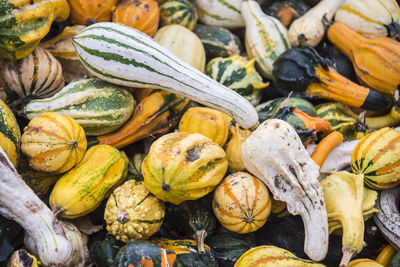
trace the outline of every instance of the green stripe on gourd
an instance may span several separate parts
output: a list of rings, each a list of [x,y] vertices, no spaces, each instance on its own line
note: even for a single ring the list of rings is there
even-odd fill
[[[228,57],[241,54],[242,46],[239,38],[228,30],[222,27],[208,26],[197,24],[193,31],[200,39],[202,42],[206,52],[206,56],[209,60],[216,57]]]
[[[197,22],[198,16],[197,11],[194,6],[190,1],[186,0],[164,0],[160,6],[160,15],[161,25],[165,25],[176,24],[184,26],[191,30],[193,30]]]
[[[118,86],[110,84],[95,78],[90,79],[86,79],[73,82],[66,86],[62,90],[52,97],[45,99],[31,101],[25,108],[25,113],[30,120],[47,112],[53,112],[69,116],[75,119],[84,129],[87,135],[102,135],[114,131],[123,125],[131,116],[134,108],[135,102],[131,94],[127,91]]]
[[[237,93],[215,81],[181,60],[148,36],[130,27],[121,24],[104,22],[91,25],[72,39],[80,59],[92,74],[102,79],[112,83],[126,86],[144,88],[162,89],[185,96],[205,105],[218,109],[232,116],[245,128],[254,126],[257,121],[257,114],[251,104]]]
[[[0,145],[6,153],[10,160],[14,165],[16,167],[18,163],[20,155],[21,139],[21,135],[19,126],[17,121],[13,113],[5,103],[0,99]]]
[[[229,58],[221,58],[221,57],[212,59],[207,65],[206,70],[206,74],[220,83],[234,90],[248,100],[251,104],[256,105],[261,101],[261,92],[263,88],[267,87],[269,83],[263,83],[262,77],[258,73],[254,67],[255,59],[249,60],[243,57],[237,55]]]

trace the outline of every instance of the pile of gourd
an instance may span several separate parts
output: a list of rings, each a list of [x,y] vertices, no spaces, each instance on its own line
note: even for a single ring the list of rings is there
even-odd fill
[[[25,1],[5,0],[0,2],[0,264],[4,266],[255,266],[400,266],[400,130],[393,128],[400,125],[400,9],[396,0],[323,0],[319,1],[219,0],[46,0]]]

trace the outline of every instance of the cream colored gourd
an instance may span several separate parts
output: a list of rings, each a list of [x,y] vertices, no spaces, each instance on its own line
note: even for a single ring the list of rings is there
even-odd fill
[[[28,236],[25,240],[26,247],[34,254],[38,256],[41,262],[46,266],[85,266],[85,262],[88,256],[86,244],[86,238],[73,224],[65,222],[58,221],[50,210],[26,184],[21,178],[4,152],[0,147],[0,188],[0,214],[7,218],[11,219],[22,226],[26,232]]]
[[[394,38],[400,38],[400,9],[398,3],[394,0],[347,0],[337,11],[335,14],[335,21],[343,23],[365,37],[371,38],[388,36]]]
[[[175,55],[187,63],[199,70],[204,72],[206,59],[205,50],[203,45],[199,37],[194,33],[190,30],[183,26],[175,24],[176,25],[168,25],[161,28],[157,31],[153,39],[166,48],[170,51]]]
[[[319,167],[309,156],[294,128],[285,121],[276,119],[269,119],[260,124],[256,130],[245,140],[242,146],[242,158],[244,165],[248,171],[260,179],[266,184],[276,200],[285,201],[289,212],[295,215],[301,215],[304,223],[305,231],[305,237],[304,250],[311,260],[319,261],[325,258],[328,248],[328,224],[324,198],[321,186],[318,181],[319,173]]]
[[[294,46],[306,46],[313,47],[317,46],[322,39],[325,33],[325,26],[323,22],[323,16],[328,20],[332,19],[336,11],[346,0],[323,0],[319,2],[319,3],[298,19],[294,20],[289,29],[288,34],[289,39],[290,43]]]
[[[255,1],[252,0],[243,2],[241,6],[241,13],[246,25],[245,41],[246,49],[248,56],[256,59],[257,66],[261,73],[265,78],[272,79],[272,74],[273,64],[278,57],[285,51],[291,47],[287,35],[287,29],[283,26],[279,20],[271,16],[264,14],[259,4]]]

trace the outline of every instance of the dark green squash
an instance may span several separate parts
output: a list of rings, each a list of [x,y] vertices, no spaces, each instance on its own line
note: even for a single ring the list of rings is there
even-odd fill
[[[276,1],[272,4],[266,5],[263,4],[261,7],[266,14],[274,17],[280,20],[281,23],[288,28],[289,28],[292,22],[307,12],[311,8],[308,4],[301,0],[285,0],[283,1]]]
[[[259,118],[259,122],[261,123],[266,120],[272,118],[280,106],[283,101],[287,99],[285,106],[292,107],[294,107],[302,111],[311,116],[317,116],[316,111],[312,103],[307,100],[304,99],[299,97],[290,97],[288,100],[285,96],[281,98],[276,98],[268,101],[257,106],[256,105],[256,109],[258,113]]]
[[[215,230],[217,222],[211,207],[212,193],[206,196],[196,200],[183,202],[179,205],[175,205],[168,203],[166,205],[166,213],[164,219],[163,225],[161,226],[160,233],[166,237],[172,239],[179,239],[187,237],[195,239],[198,244],[198,251],[201,253],[205,251],[204,246],[204,239]]]
[[[120,249],[124,244],[116,239],[114,235],[106,234],[104,239],[98,243],[96,244],[95,255],[95,261],[97,266],[100,267],[108,267],[112,265],[117,254]]]
[[[215,255],[216,259],[218,260],[219,266],[229,267],[233,267],[237,259],[244,253],[251,248],[257,246],[255,237],[255,233],[243,234],[239,234],[229,231],[223,227],[219,227],[214,233],[213,235],[208,237],[206,241],[210,246]]]
[[[328,65],[329,61],[322,57],[312,48],[305,47],[303,48],[294,48],[286,51],[274,62],[273,69],[273,79],[276,87],[287,95],[292,91],[297,94],[304,96],[316,97],[341,102],[350,106],[358,107],[371,110],[380,110],[388,108],[392,105],[392,100],[388,98],[380,92],[364,87],[354,83],[338,73],[335,69]]]
[[[400,266],[400,252],[398,252],[394,254],[392,258],[391,258],[389,263],[387,267],[396,267]]]
[[[202,42],[206,52],[206,56],[207,60],[217,57],[229,57],[235,55],[240,55],[242,49],[242,45],[238,36],[237,36],[225,28],[213,26],[208,26],[197,24],[193,31],[200,39]]]
[[[114,262],[113,267],[152,266],[169,267],[173,266],[176,259],[176,255],[173,251],[163,249],[155,245],[149,241],[139,240],[131,240],[119,250],[115,258]]]
[[[9,220],[0,215],[0,266],[5,266],[8,258],[14,250],[21,248],[23,244],[24,234],[23,228],[18,224],[15,221]]]

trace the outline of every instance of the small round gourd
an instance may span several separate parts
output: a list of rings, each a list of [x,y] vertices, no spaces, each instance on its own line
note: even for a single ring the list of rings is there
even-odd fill
[[[159,22],[160,10],[157,1],[153,0],[124,0],[118,4],[113,14],[112,18],[112,22],[120,23],[134,28],[152,37],[156,32],[158,28]]]
[[[165,211],[164,204],[150,193],[142,182],[138,182],[134,180],[129,180],[122,185],[116,188],[106,204],[104,218],[107,224],[107,228],[108,232],[114,235],[120,241],[127,242],[131,239],[138,239],[142,240],[147,239],[159,230],[163,221]]]
[[[400,131],[397,131],[388,127],[386,127],[371,133],[362,138],[360,141],[355,147],[352,153],[351,166],[354,174],[364,174],[364,184],[371,188],[378,190],[386,189],[394,187],[400,184]]]
[[[154,142],[151,146],[148,154],[142,163],[141,168],[146,188],[158,198],[165,202],[170,202],[177,205],[184,201],[197,199],[207,194],[213,190],[223,178],[228,168],[228,164],[224,150],[210,139],[198,133],[174,132],[163,136]]]
[[[238,172],[232,174],[225,178],[219,186],[215,189],[212,205],[214,213],[221,224],[223,226],[229,230],[238,233],[243,234],[255,231],[265,224],[271,211],[271,201],[268,190],[264,183],[250,174],[243,172]]]
[[[197,22],[198,16],[197,11],[194,5],[188,0],[163,0],[160,6],[160,15],[161,25],[165,25],[176,24],[181,25],[189,29],[189,30],[193,30]]]
[[[67,116],[55,113],[47,113],[39,117],[33,118],[25,129],[21,139],[21,148],[24,154],[28,156],[30,166],[34,169],[39,171],[50,172],[63,173],[69,170],[81,161],[86,150],[87,146],[86,136],[82,127],[74,120]]]
[[[71,8],[71,13],[70,20],[72,24],[88,25],[99,22],[104,22],[111,21],[112,12],[115,8],[117,4],[118,0],[68,0],[69,4]]]
[[[211,108],[205,107],[192,107],[185,112],[182,117],[179,124],[179,132],[199,133],[209,138],[216,143],[222,147],[226,143],[228,136],[229,132],[229,128],[232,118],[224,113],[220,111]]]

